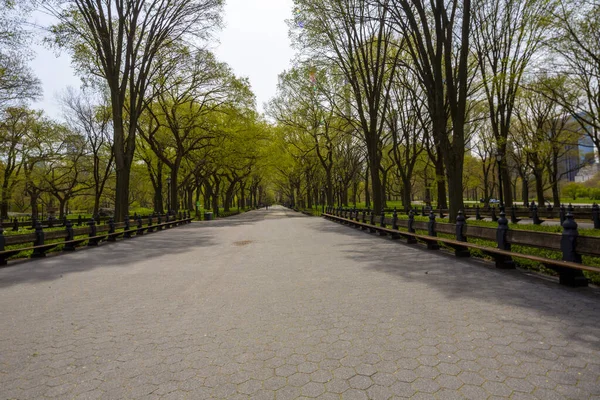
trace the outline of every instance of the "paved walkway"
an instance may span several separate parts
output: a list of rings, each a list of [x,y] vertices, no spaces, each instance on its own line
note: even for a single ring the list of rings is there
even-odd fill
[[[194,224],[93,249],[21,264],[0,270],[0,399],[81,398],[91,399],[216,398],[292,399],[302,396],[335,399],[440,398],[586,399],[600,397],[600,295],[592,288],[572,290],[518,271],[497,271],[480,262],[458,260],[447,254],[426,251],[366,234],[326,221],[275,208],[221,221]]]

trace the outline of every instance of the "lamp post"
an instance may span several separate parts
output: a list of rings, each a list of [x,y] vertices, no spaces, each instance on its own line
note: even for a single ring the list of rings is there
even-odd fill
[[[321,197],[322,209],[322,213],[326,212],[325,211],[325,188],[322,187],[321,190]]]
[[[499,189],[499,193],[500,207],[502,209],[504,206],[503,196],[502,177],[501,163],[502,161],[502,155],[499,151],[496,155],[496,158],[498,166]]]
[[[170,216],[171,210],[171,202],[170,204],[171,198],[171,178],[169,177],[168,176],[166,180],[167,182],[168,191],[167,194],[167,214],[169,214]]]

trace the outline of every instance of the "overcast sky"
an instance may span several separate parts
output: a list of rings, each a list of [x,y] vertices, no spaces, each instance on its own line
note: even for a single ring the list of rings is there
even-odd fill
[[[288,29],[284,21],[292,16],[293,0],[226,0],[225,15],[225,28],[217,33],[218,43],[214,43],[214,51],[219,59],[229,64],[238,76],[248,77],[256,96],[259,110],[263,110],[263,103],[267,102],[275,93],[278,74],[289,68],[293,54],[288,37]],[[43,85],[43,99],[33,104],[34,108],[44,109],[48,115],[55,118],[61,118],[61,110],[56,98],[67,86],[79,87],[81,82],[72,69],[70,63],[70,57],[64,51],[59,55],[39,45],[34,45],[37,56],[31,65]],[[51,20],[40,13],[36,13],[33,18],[39,25],[48,25]]]

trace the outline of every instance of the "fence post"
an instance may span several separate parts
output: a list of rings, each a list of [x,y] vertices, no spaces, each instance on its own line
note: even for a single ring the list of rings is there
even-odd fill
[[[594,229],[600,229],[600,207],[597,205],[599,204],[594,203],[592,207],[592,218],[594,226]]]
[[[467,238],[464,233],[464,229],[466,225],[465,218],[461,210],[459,210],[456,220],[456,240],[460,242],[467,242]],[[464,247],[457,246],[455,249],[455,255],[459,257],[469,257],[470,253],[468,248]]]
[[[98,244],[98,240],[97,238],[93,239],[92,238],[98,235],[97,234],[96,221],[92,218],[91,217],[88,223],[89,227],[89,235],[88,246],[97,246]]]
[[[36,220],[35,225],[35,237],[34,246],[40,246],[44,245],[44,235],[43,228],[40,222]],[[31,257],[34,258],[45,257],[45,251],[44,251],[40,249],[34,249],[32,254]]]
[[[428,230],[428,235],[433,237],[437,237],[435,215],[432,210],[429,215],[429,220],[427,224]],[[438,250],[440,245],[436,242],[432,241],[427,241],[427,248],[431,250]]]
[[[108,235],[107,241],[113,242],[116,241],[116,236],[111,236],[112,233],[113,235],[116,231],[116,227],[115,225],[114,218],[112,217],[110,217],[108,222],[109,228],[108,232],[109,236]]]
[[[414,227],[414,222],[415,212],[412,208],[408,213],[408,222],[407,229],[409,233],[416,233]],[[413,244],[417,243],[417,241],[414,237],[410,236],[406,236],[407,242],[407,244]]]
[[[67,236],[66,235],[65,242],[69,242],[74,240],[74,233],[73,229],[72,224],[68,219],[66,222],[65,228]],[[73,251],[76,249],[74,243],[66,243],[63,248],[63,251]]]
[[[425,210],[425,206],[423,206],[422,205],[421,216],[425,217],[426,215]]]
[[[480,209],[478,205],[476,207],[476,220],[481,220],[482,218],[480,213]]]
[[[414,210],[411,209],[409,212],[408,217],[408,232],[411,233],[415,233],[414,224],[414,218],[415,214]]]
[[[386,227],[385,220],[385,214],[383,210],[381,211],[380,220],[380,227],[386,228],[384,227]]]
[[[82,222],[82,217],[80,214],[78,217],[78,221],[77,225],[80,226],[82,226],[83,220]]]
[[[392,224],[391,228],[395,230],[398,230],[398,226],[397,222],[398,220],[398,216],[396,207],[394,207],[393,215],[392,220]],[[397,233],[393,233],[390,235],[392,239],[399,239],[400,237],[401,236]]]
[[[440,206],[439,211],[439,216],[440,218],[444,218],[446,216],[444,216],[442,208]]]
[[[366,212],[367,211],[363,210],[362,215],[362,222],[365,223],[366,223]]]
[[[511,246],[507,239],[508,231],[509,231],[508,222],[504,212],[502,211],[498,220],[498,227],[496,233],[497,248],[502,250],[511,251]],[[515,267],[512,257],[508,256],[500,255],[494,255],[495,260],[496,268],[505,269],[514,269]]]
[[[537,205],[534,205],[533,208],[532,212],[533,224],[538,225],[540,225],[542,221],[539,218],[538,213],[538,209]]]
[[[371,225],[375,225],[374,216],[374,215],[373,211],[370,211],[370,223]]]
[[[157,218],[157,223],[158,225],[157,230],[163,230],[162,221],[161,213],[159,211]]]
[[[566,218],[565,219],[566,214],[566,210],[564,204],[561,204],[559,208],[559,216],[561,227],[564,223]]]
[[[577,239],[578,235],[577,226],[572,213],[568,211],[563,228],[561,242],[562,260],[575,263],[582,263],[582,257],[577,251]],[[582,271],[568,268],[559,268],[559,283],[570,286],[587,286],[588,282]]]
[[[132,236],[130,230],[130,219],[128,214],[127,216],[126,214],[124,224],[125,222],[124,231],[124,238],[131,238]]]
[[[143,235],[143,226],[142,217],[140,216],[137,217],[136,225],[137,227],[136,236],[140,236]]]
[[[19,229],[19,223],[17,218],[14,218],[13,222],[13,226],[12,231],[18,231]]]
[[[151,226],[153,225],[153,221],[152,214],[150,214],[148,218],[148,232],[154,232],[154,228]]]

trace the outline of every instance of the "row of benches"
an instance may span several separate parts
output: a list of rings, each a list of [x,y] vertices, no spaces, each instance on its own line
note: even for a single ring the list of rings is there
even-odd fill
[[[552,208],[539,208],[534,205],[531,207],[511,207],[505,212],[510,218],[511,223],[517,223],[523,219],[531,219],[533,224],[538,225],[542,224],[546,219],[559,219],[561,224],[565,221],[567,213],[577,214],[578,219],[583,220],[591,220],[593,224],[594,229],[600,229],[600,206],[594,203],[591,207],[575,209],[570,205],[566,207],[563,205],[556,210]],[[497,223],[502,207],[497,207],[481,208],[477,205],[476,207],[466,208],[462,211],[466,219],[473,217],[478,220],[488,218]],[[428,216],[430,212],[435,212],[440,218],[444,218],[447,214],[448,210],[439,209],[435,210],[422,206],[420,212],[421,216]],[[341,211],[360,212],[371,212],[367,209],[350,209],[342,208]],[[395,212],[395,208],[383,210],[387,213]]]
[[[364,218],[361,222],[357,212],[354,219],[328,213],[322,215],[327,219],[355,227],[373,233],[378,233],[382,236],[388,236],[394,239],[405,238],[408,244],[423,243],[431,250],[439,249],[441,243],[452,249],[457,257],[470,257],[470,250],[477,250],[494,259],[497,268],[506,269],[516,268],[512,257],[524,259],[539,263],[558,273],[560,284],[576,287],[587,286],[588,282],[582,271],[587,271],[600,273],[600,268],[585,265],[581,264],[581,256],[575,253],[575,243],[566,242],[574,240],[574,236],[569,234],[563,235],[561,245],[563,249],[563,260],[556,260],[514,252],[510,250],[510,244],[505,240],[508,232],[507,221],[503,212],[501,213],[496,238],[498,248],[489,247],[467,242],[467,238],[463,235],[464,216],[458,215],[456,227],[456,239],[438,237],[435,228],[435,222],[429,225],[427,235],[417,234],[410,224],[408,232],[399,230],[397,223],[393,222],[391,228],[386,227],[385,218],[381,218],[379,227],[375,224],[372,218],[369,224]],[[564,226],[565,230],[576,228],[572,215],[568,214]]]
[[[97,246],[101,241],[115,242],[119,237],[129,238],[147,233],[168,229],[179,225],[191,223],[192,219],[187,213],[177,218],[171,219],[167,216],[164,222],[160,218],[155,221],[150,217],[147,225],[144,225],[141,217],[134,220],[135,227],[131,227],[131,221],[128,217],[125,222],[117,224],[111,219],[108,225],[98,227],[93,219],[88,223],[89,226],[87,236],[75,239],[76,233],[70,221],[68,221],[65,231],[59,233],[60,238],[64,237],[65,240],[51,243],[45,243],[45,234],[41,225],[37,224],[35,233],[31,235],[17,235],[25,237],[22,240],[13,236],[7,237],[3,236],[3,230],[0,225],[0,266],[7,265],[8,259],[22,252],[32,251],[31,258],[45,257],[46,253],[58,246],[63,245],[63,251],[73,251],[79,246],[87,242],[87,246]],[[33,246],[17,248],[6,249],[7,239],[10,239],[10,245],[16,245],[29,242],[32,235],[34,235]],[[53,234],[57,232],[50,232]]]

